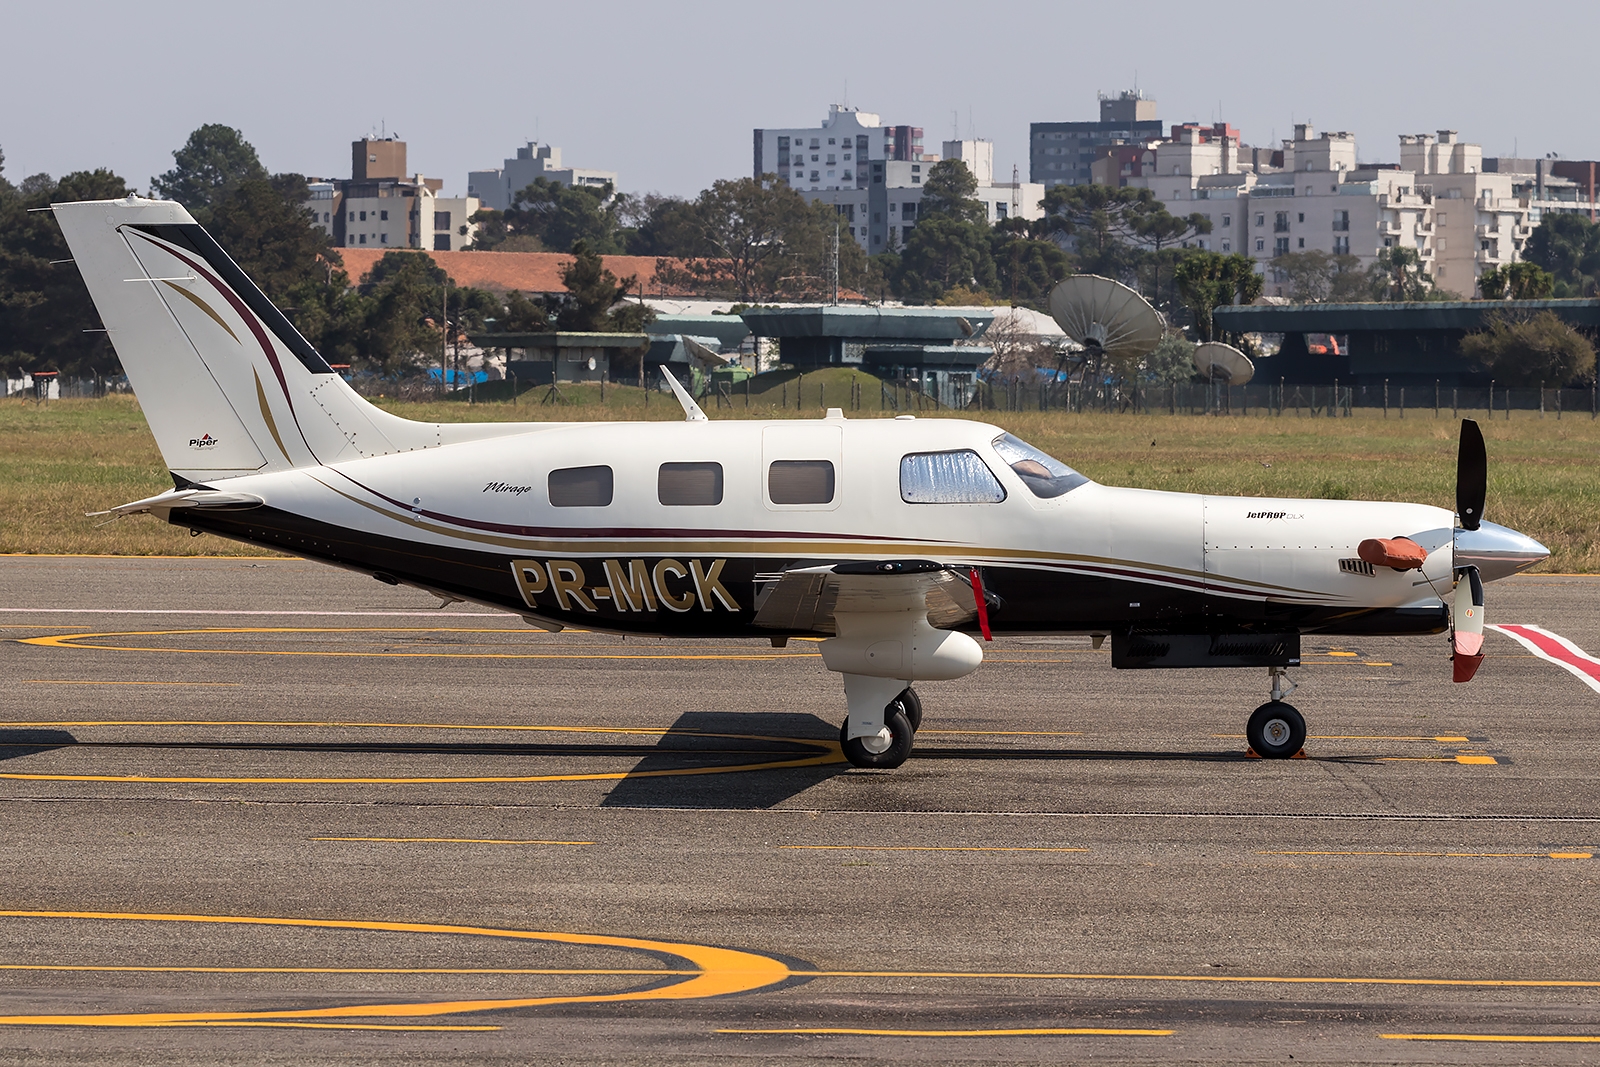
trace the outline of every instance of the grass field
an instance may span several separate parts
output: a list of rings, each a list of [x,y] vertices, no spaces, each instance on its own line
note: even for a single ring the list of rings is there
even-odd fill
[[[982,417],[1044,448],[1098,481],[1117,485],[1224,494],[1407,500],[1453,507],[1456,422],[1413,411],[1404,419],[1358,410],[1354,418],[1138,416],[1049,412],[985,412]],[[66,400],[43,405],[16,399],[0,400],[0,553],[260,554],[259,550],[175,528],[143,515],[100,526],[83,514],[151,495],[172,485],[135,400],[127,396],[99,400]],[[1477,414],[1486,435],[1491,463],[1487,517],[1535,536],[1554,551],[1544,570],[1600,573],[1600,424],[1584,415],[1560,420],[1517,410],[1509,421]],[[457,400],[409,404],[380,398],[375,403],[408,418],[447,421],[681,419],[681,412],[670,396],[652,393],[647,406],[638,387],[608,386],[603,404],[597,386],[562,386],[563,403],[542,405],[543,387],[517,398],[470,405]],[[756,379],[747,408],[742,387],[735,390],[732,408],[704,404],[710,418],[819,417],[822,405],[847,406],[852,376],[862,388],[863,406],[852,417],[880,417],[878,380],[844,369],[804,375],[772,374]],[[922,418],[950,415],[925,409]]]

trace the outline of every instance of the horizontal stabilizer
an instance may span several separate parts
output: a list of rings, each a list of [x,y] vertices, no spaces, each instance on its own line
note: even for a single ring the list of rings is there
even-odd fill
[[[261,506],[265,503],[264,499],[254,494],[206,489],[191,488],[169,490],[160,494],[103,511],[87,513],[88,516],[116,515],[122,516],[149,512],[164,518],[173,509],[191,508],[213,510],[244,510]]]

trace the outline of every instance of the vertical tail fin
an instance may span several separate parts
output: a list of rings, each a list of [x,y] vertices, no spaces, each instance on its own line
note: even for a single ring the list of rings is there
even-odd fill
[[[397,418],[370,405],[348,386],[180,204],[132,197],[121,200],[56,204],[52,208],[170,470],[185,479],[209,480],[339,461],[440,444],[439,427]]]

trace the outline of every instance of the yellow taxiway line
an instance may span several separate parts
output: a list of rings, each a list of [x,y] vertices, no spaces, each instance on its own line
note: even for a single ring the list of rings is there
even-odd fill
[[[508,730],[625,735],[670,736],[792,744],[815,752],[759,762],[675,768],[542,775],[492,776],[344,777],[101,775],[54,773],[0,772],[0,780],[140,783],[144,784],[319,785],[366,784],[391,785],[474,784],[519,784],[549,782],[606,781],[650,777],[694,776],[817,766],[844,762],[840,744],[832,740],[718,733],[662,728],[520,725],[464,725],[411,723],[309,722],[244,720],[85,720],[73,721],[0,722],[0,727],[59,728],[162,726],[250,726],[316,728],[386,728],[488,730]],[[693,755],[693,749],[664,754]]]
[[[344,658],[431,658],[680,661],[767,661],[801,658],[821,658],[818,652],[688,653],[469,652],[425,651],[400,652],[380,651],[184,648],[89,643],[99,639],[139,637],[243,634],[468,633],[509,632],[521,633],[525,631],[493,631],[477,628],[424,627],[408,628],[335,628],[235,627],[61,634],[16,639],[19,643],[50,648],[153,653],[325,657]]]
[[[968,1030],[931,1030],[819,1027],[813,1028],[736,1029],[726,1028],[714,1031],[721,1034],[762,1035],[833,1035],[973,1038],[984,1037],[1081,1035],[1106,1036],[1172,1036],[1176,1031],[1164,1029],[1061,1028],[972,1029]]]
[[[243,916],[77,911],[2,910],[0,916],[33,919],[55,919],[355,930],[481,937],[621,949],[673,957],[690,962],[695,968],[682,982],[612,993],[394,1003],[349,1004],[329,1007],[268,1010],[125,1013],[68,1013],[0,1016],[0,1026],[53,1025],[111,1027],[136,1027],[204,1024],[248,1024],[325,1022],[385,1018],[410,1020],[535,1006],[699,999],[748,992],[780,984],[792,976],[787,964],[767,956],[720,947],[612,936],[426,923]]]

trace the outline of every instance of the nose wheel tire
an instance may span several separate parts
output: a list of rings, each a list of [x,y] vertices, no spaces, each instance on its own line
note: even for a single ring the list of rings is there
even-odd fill
[[[1247,722],[1247,740],[1255,753],[1265,759],[1290,759],[1302,749],[1306,736],[1306,725],[1303,716],[1292,706],[1281,701],[1272,701],[1256,709]]]
[[[848,738],[848,721],[841,727],[840,742],[844,756],[854,767],[870,769],[893,769],[904,763],[912,749],[914,730],[898,699],[886,709],[883,728],[877,736]]]
[[[913,688],[908,687],[900,693],[896,700],[905,713],[913,732],[920,730],[923,717],[923,710],[920,698]]]

